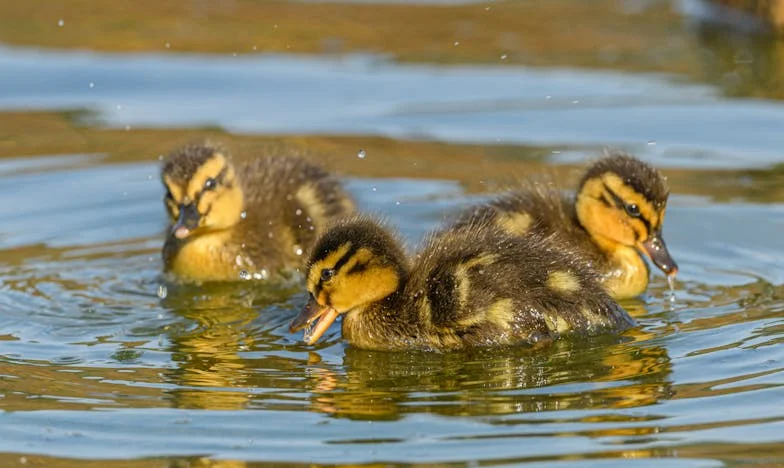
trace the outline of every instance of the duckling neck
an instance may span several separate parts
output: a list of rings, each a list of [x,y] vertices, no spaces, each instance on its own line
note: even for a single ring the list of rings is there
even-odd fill
[[[615,299],[631,298],[642,294],[647,288],[649,280],[649,269],[647,264],[636,249],[619,243],[599,235],[595,235],[591,237],[603,253],[609,264],[609,268],[603,269],[602,274],[602,282]]]
[[[166,270],[175,274],[180,278],[187,281],[219,281],[238,278],[240,263],[237,259],[239,253],[237,248],[230,242],[231,230],[221,230],[208,232],[180,241],[171,237],[166,240],[163,250],[163,259]]]
[[[403,349],[410,348],[415,342],[418,335],[415,324],[407,317],[404,296],[400,290],[384,299],[360,309],[353,310],[345,315],[342,326],[343,337],[353,345],[360,348],[374,350]]]

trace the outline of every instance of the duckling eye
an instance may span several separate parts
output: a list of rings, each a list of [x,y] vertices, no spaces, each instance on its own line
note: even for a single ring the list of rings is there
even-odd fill
[[[215,188],[216,184],[216,180],[213,178],[209,178],[205,181],[204,186],[204,190],[211,190]]]
[[[625,204],[625,209],[628,215],[632,217],[636,218],[640,216],[640,211],[638,205],[634,204],[627,204],[626,206]]]
[[[321,275],[320,276],[321,280],[325,282],[330,280],[334,277],[335,273],[335,269],[325,269],[321,271]]]

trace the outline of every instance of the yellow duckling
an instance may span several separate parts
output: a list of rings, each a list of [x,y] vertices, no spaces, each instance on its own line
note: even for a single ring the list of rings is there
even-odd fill
[[[264,278],[303,266],[306,253],[329,220],[353,212],[354,205],[338,180],[319,168],[299,158],[266,156],[234,164],[224,150],[207,143],[189,145],[176,150],[165,159],[162,170],[162,180],[166,190],[164,202],[170,216],[172,225],[163,247],[164,268],[171,275],[183,282],[237,281],[243,273],[246,277]]]
[[[522,188],[506,194],[490,203],[471,208],[458,218],[455,227],[471,224],[479,220],[494,223],[509,234],[523,237],[533,232],[543,235],[558,233],[564,244],[581,252],[602,275],[602,281],[615,299],[631,298],[645,292],[649,281],[649,269],[641,254],[648,256],[657,267],[671,278],[676,275],[678,267],[668,251],[662,235],[662,229],[669,192],[665,178],[653,167],[630,155],[615,153],[601,159],[588,169],[578,187],[576,197],[568,196],[548,183],[537,183],[533,179],[524,181]]]
[[[429,349],[446,350],[477,346],[545,343],[565,334],[627,329],[635,323],[609,295],[580,256],[567,249],[555,248],[548,238],[532,235],[522,239],[506,234],[492,225],[473,224],[456,231],[447,231],[431,236],[419,254],[409,263],[398,240],[376,221],[361,216],[340,220],[316,241],[306,272],[307,289],[310,294],[310,301],[289,328],[293,332],[308,327],[304,340],[309,344],[315,343],[339,315],[344,315],[342,326],[343,337],[356,347],[376,350]]]

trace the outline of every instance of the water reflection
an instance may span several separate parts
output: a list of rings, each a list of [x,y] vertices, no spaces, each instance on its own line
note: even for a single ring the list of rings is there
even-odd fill
[[[698,62],[703,78],[721,87],[728,96],[737,96],[764,98],[780,100],[784,98],[784,41],[766,35],[746,34],[730,31],[725,28],[710,24],[700,24],[695,29],[695,36],[702,51],[698,56]]]
[[[192,323],[187,329],[174,329],[170,333],[172,360],[178,367],[166,373],[166,380],[176,386],[171,392],[173,407],[188,409],[235,410],[247,408],[251,397],[251,389],[263,383],[253,379],[253,371],[263,364],[263,360],[249,360],[242,357],[242,353],[255,349],[257,341],[266,341],[270,338],[269,333],[260,333],[254,323],[263,307],[270,308],[278,302],[284,301],[296,288],[273,287],[260,282],[251,285],[213,284],[200,287],[171,285],[166,299],[162,301],[164,307],[170,307],[172,312]]]
[[[418,352],[401,353],[373,352],[348,347],[340,367],[311,362],[307,368],[312,410],[343,418],[363,420],[398,420],[408,413],[433,413],[450,416],[502,416],[533,412],[564,410],[608,408],[631,408],[650,405],[672,395],[670,383],[671,361],[664,347],[644,342],[653,335],[638,333],[620,340],[616,337],[600,337],[584,342],[561,341],[542,353],[519,348],[507,348],[443,354]]]

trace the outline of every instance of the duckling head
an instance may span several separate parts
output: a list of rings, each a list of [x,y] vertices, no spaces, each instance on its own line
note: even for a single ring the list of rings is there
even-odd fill
[[[242,190],[237,180],[234,168],[222,150],[209,144],[194,144],[180,148],[169,155],[165,160],[162,171],[162,181],[167,191],[164,199],[172,224],[170,235],[177,239],[182,240],[200,232],[227,229],[240,222],[244,205]]]
[[[663,272],[669,276],[674,276],[677,272],[678,266],[669,253],[662,235],[662,228],[669,191],[665,178],[653,167],[632,156],[616,153],[607,156],[595,163],[586,173],[579,186],[576,203],[577,216],[580,223],[599,244],[610,250],[623,246],[633,247],[646,256]]]
[[[307,289],[310,294],[309,301],[299,315],[291,322],[290,331],[294,332],[307,327],[304,339],[307,344],[314,344],[341,314],[360,314],[371,306],[387,299],[401,289],[406,276],[406,259],[399,242],[376,221],[359,217],[340,221],[327,230],[316,243],[309,260],[306,272]]]

